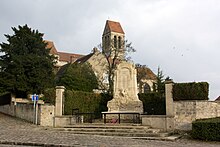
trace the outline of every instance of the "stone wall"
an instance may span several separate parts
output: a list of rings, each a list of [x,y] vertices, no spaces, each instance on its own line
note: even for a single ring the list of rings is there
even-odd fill
[[[198,101],[193,100],[195,101],[175,101],[174,104],[174,117],[175,129],[184,130],[191,130],[192,128],[192,121],[197,120],[195,119],[209,118],[216,117],[220,117],[220,103],[215,102],[211,101]]]
[[[16,105],[13,103],[9,104],[11,105],[6,105],[0,106],[0,112],[13,116],[23,119],[30,122],[34,122],[34,112],[33,103],[18,103],[17,101]],[[54,106],[53,105],[49,105],[39,104],[38,111],[38,119],[37,124],[38,124],[42,126],[53,126],[54,108]]]
[[[15,109],[14,105],[2,105],[4,106],[0,106],[0,112],[4,113],[5,114],[12,115],[10,116],[15,116],[16,112],[15,114]]]
[[[17,103],[16,106],[14,104],[14,110],[16,114],[15,115],[16,117],[26,120],[30,122],[34,122],[34,116],[35,118],[33,104],[27,103]],[[39,120],[38,123],[39,125]]]
[[[173,130],[174,123],[173,118],[172,116],[162,115],[142,115],[141,117],[142,121],[142,125],[147,126],[151,126],[149,127],[160,129],[164,131],[168,131]]]
[[[44,104],[45,105],[40,105],[39,109],[38,113],[39,111],[39,124],[43,126],[53,126],[54,120],[54,116],[55,114],[54,109],[55,111],[54,105]]]
[[[74,117],[71,115],[65,115],[61,116],[55,116],[54,119],[54,127],[65,127],[69,125],[76,124],[76,117]]]

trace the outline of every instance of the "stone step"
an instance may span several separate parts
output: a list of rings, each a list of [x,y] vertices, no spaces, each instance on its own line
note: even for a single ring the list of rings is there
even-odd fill
[[[122,132],[126,133],[124,132],[129,133],[158,133],[161,131],[158,129],[139,129],[131,128],[133,129],[128,128],[130,129],[118,128],[61,128],[57,130],[63,131],[67,131],[82,132]]]
[[[65,126],[62,128],[88,128],[99,129],[97,128],[106,129],[138,129],[142,130],[144,129],[148,129],[151,127],[147,126],[135,125],[131,125],[115,124],[111,125],[103,124],[76,124],[72,125]]]
[[[166,137],[171,135],[171,133],[167,132],[162,132],[158,129],[153,129],[148,127],[150,126],[131,125],[119,124],[77,124],[73,125],[66,126],[63,128],[55,128],[56,130],[63,131],[71,131],[72,133],[79,134],[97,135],[112,136],[120,136],[136,138],[155,138],[159,137],[161,138]]]
[[[120,132],[97,132],[93,131],[95,132],[80,131],[79,132],[77,131],[75,132],[74,130],[73,133],[78,134],[82,134],[93,135],[97,135],[112,136],[116,136],[131,137],[166,137],[172,134],[169,133],[139,133],[135,132],[137,133]]]

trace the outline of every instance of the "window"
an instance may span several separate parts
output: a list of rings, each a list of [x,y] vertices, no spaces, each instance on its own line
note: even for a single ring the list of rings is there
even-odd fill
[[[144,88],[144,93],[149,93],[151,90],[150,86],[146,83],[143,88]]]
[[[105,36],[104,39],[104,49],[106,49],[108,45],[106,44],[108,43],[107,36]]]
[[[117,48],[117,38],[118,37],[114,36],[114,48]]]
[[[121,49],[121,37],[119,35],[118,40],[118,48]]]

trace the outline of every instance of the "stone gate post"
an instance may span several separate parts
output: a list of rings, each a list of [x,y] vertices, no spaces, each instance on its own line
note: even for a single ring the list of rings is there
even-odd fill
[[[55,108],[55,116],[62,116],[64,107],[63,105],[64,105],[63,101],[64,103],[64,95],[65,87],[63,86],[56,86],[56,93]]]
[[[173,89],[173,81],[171,80],[167,81],[165,81],[165,91],[166,105],[166,115],[169,116],[174,116],[174,112],[173,97],[172,91]]]
[[[167,81],[165,81],[165,91],[166,111],[165,126],[165,130],[168,131],[173,131],[175,126],[173,125],[175,125],[174,122],[174,110],[173,95],[172,90],[173,92],[173,81],[171,80]]]

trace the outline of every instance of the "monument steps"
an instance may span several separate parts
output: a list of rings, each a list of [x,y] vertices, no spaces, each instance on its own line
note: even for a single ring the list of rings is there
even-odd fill
[[[99,128],[93,129],[95,128],[85,128],[87,129],[83,128],[68,128],[70,129],[66,129],[66,131],[83,132],[112,132],[127,133],[159,133],[159,130],[151,129],[146,130],[132,129],[119,129],[111,128],[113,129],[107,128],[108,129]]]
[[[116,124],[118,125],[73,125],[67,126],[63,128],[56,128],[56,130],[63,131],[70,131],[76,134],[81,134],[94,135],[113,136],[133,137],[135,138],[146,137],[151,137],[155,138],[167,137],[171,135],[173,133],[167,132],[162,132],[158,129],[152,129],[147,126],[136,126],[120,125]]]

